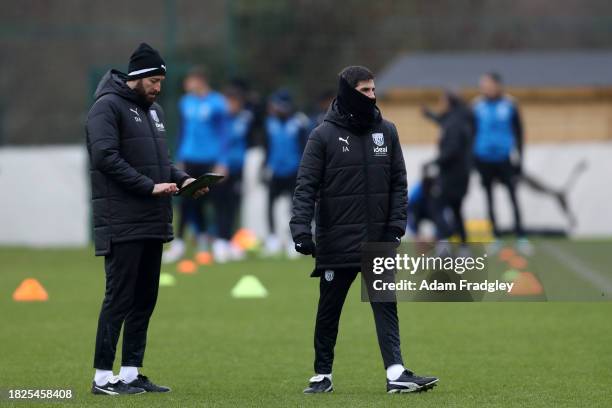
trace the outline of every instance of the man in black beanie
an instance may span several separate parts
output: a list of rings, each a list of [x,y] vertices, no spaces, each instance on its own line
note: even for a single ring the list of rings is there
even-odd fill
[[[166,65],[157,51],[143,43],[132,54],[127,75],[115,70],[108,71],[100,82],[94,95],[96,100],[88,114],[86,128],[87,145],[90,161],[95,254],[105,257],[106,291],[99,317],[94,358],[95,375],[91,390],[95,394],[107,395],[134,394],[146,392],[168,392],[169,388],[156,385],[137,371],[142,365],[146,343],[147,328],[157,299],[163,243],[172,240],[172,214],[171,197],[180,187],[195,181],[169,161],[163,109],[155,102],[166,73]],[[122,363],[119,375],[115,377],[112,372],[118,339],[123,325]],[[207,189],[194,193],[194,198],[201,196]]]
[[[313,376],[305,393],[332,392],[332,366],[341,310],[350,287],[361,268],[361,245],[367,242],[390,242],[398,245],[405,230],[407,219],[407,185],[405,164],[396,128],[393,123],[384,120],[376,104],[374,77],[370,70],[361,66],[350,66],[340,72],[337,97],[331,104],[322,124],[315,128],[310,135],[299,168],[293,202],[293,213],[290,224],[296,250],[302,254],[315,256],[316,264],[312,276],[320,277],[320,293],[314,337],[315,359]],[[421,377],[404,368],[401,352],[396,302],[371,302],[380,349],[387,374],[387,393],[422,391],[432,388],[439,379],[432,377]],[[312,238],[311,223],[316,207],[316,246]]]

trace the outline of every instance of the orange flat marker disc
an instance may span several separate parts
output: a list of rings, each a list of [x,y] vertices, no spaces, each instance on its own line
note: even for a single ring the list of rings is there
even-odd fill
[[[212,255],[208,252],[203,251],[197,253],[195,258],[197,263],[200,265],[209,265],[213,263],[213,259]]]
[[[516,255],[516,253],[514,249],[510,247],[506,247],[502,249],[501,249],[498,256],[501,261],[508,261]]]
[[[518,255],[516,255],[509,259],[508,263],[511,268],[516,269],[522,269],[526,268],[528,263],[526,259]]]

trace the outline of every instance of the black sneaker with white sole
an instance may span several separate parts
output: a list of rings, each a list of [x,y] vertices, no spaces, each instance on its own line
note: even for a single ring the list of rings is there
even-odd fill
[[[92,382],[91,394],[102,395],[130,395],[141,394],[146,392],[143,388],[137,387],[132,386],[120,379],[115,378],[110,380],[105,384],[99,387],[95,382]]]
[[[325,376],[321,375],[317,375],[312,377],[309,381],[309,386],[302,392],[305,394],[326,393],[333,392],[333,385],[331,379]]]
[[[420,392],[427,391],[435,386],[439,380],[437,377],[424,377],[418,376],[409,370],[405,370],[400,377],[393,381],[387,380],[387,393],[399,393]]]
[[[145,376],[141,374],[138,374],[137,378],[128,384],[130,386],[139,388],[143,389],[147,392],[159,392],[163,393],[172,391],[169,387],[164,386],[160,386],[153,383]]]

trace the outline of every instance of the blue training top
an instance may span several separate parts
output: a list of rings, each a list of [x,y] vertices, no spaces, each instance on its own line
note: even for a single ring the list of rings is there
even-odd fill
[[[307,117],[302,113],[296,113],[284,121],[275,116],[268,116],[266,120],[267,148],[267,160],[266,164],[274,176],[284,177],[296,174],[299,166],[305,142],[309,122]]]
[[[516,142],[513,125],[517,113],[515,104],[511,98],[504,96],[500,98],[492,100],[491,99],[481,98],[475,102],[473,108],[476,125],[476,135],[474,145],[474,153],[477,159],[488,162],[500,162],[508,160],[512,152],[516,146]]]
[[[422,200],[424,195],[422,183],[421,181],[417,181],[413,186],[411,190],[409,191],[408,196],[408,201],[409,205],[413,204],[414,203],[415,204]]]
[[[243,110],[235,115],[231,115],[228,117],[229,123],[228,127],[229,131],[227,154],[227,164],[231,174],[236,174],[241,172],[244,165],[245,158],[247,147],[247,136],[253,124],[254,116],[249,110]]]
[[[179,103],[179,108],[182,122],[182,126],[177,157],[178,161],[206,164],[227,164],[228,110],[225,98],[220,93],[212,91],[203,96],[188,94],[182,97]]]

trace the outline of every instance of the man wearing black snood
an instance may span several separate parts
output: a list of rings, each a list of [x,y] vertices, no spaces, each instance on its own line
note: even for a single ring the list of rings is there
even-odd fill
[[[383,119],[380,111],[376,105],[374,77],[369,69],[359,66],[349,66],[339,73],[338,95],[331,104],[323,122],[310,135],[299,168],[293,202],[293,211],[290,224],[296,250],[301,253],[315,257],[316,263],[312,276],[320,278],[320,293],[314,338],[315,358],[313,376],[305,393],[323,393],[332,391],[332,366],[341,310],[350,287],[361,268],[361,246],[368,242],[390,242],[399,244],[407,223],[407,185],[405,164],[395,124]],[[371,302],[380,349],[387,374],[387,393],[422,391],[432,388],[439,379],[432,377],[419,377],[404,367],[401,352],[396,302]],[[314,216],[316,240],[312,238],[311,223]]]

